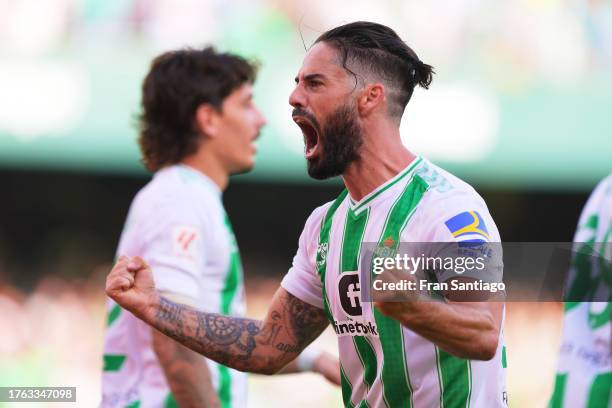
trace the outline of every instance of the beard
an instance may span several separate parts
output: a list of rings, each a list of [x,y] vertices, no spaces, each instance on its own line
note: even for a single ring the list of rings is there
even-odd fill
[[[307,168],[309,176],[318,180],[322,180],[341,175],[351,163],[359,159],[359,151],[363,143],[363,138],[360,125],[358,121],[355,107],[350,104],[345,104],[328,116],[326,123],[320,134],[319,141],[322,147],[320,156],[307,160]],[[315,121],[315,126],[320,129],[319,124]]]

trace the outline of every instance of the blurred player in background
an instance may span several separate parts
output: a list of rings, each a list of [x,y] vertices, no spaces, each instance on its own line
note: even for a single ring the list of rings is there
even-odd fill
[[[342,175],[346,188],[337,199],[316,209],[306,222],[292,266],[282,282],[263,321],[199,312],[158,295],[150,270],[140,258],[122,257],[107,278],[107,293],[128,310],[160,330],[210,358],[240,370],[268,373],[276,371],[293,359],[331,323],[338,334],[344,404],[348,407],[405,407],[428,408],[433,406],[486,408],[506,406],[505,357],[502,331],[504,307],[500,302],[365,302],[360,295],[361,243],[371,241],[395,250],[400,241],[483,244],[501,239],[484,202],[472,187],[426,160],[411,153],[402,143],[398,125],[415,86],[429,87],[433,71],[390,28],[376,23],[359,22],[337,27],[321,35],[308,52],[296,79],[296,87],[290,98],[294,121],[302,128],[309,174],[317,180]]]
[[[612,297],[612,175],[608,175],[594,190],[582,211],[574,238],[574,255],[569,279],[570,285],[566,296],[570,301],[565,303],[564,325],[557,373],[552,397],[548,408],[608,408],[612,406],[612,302],[592,301]]]
[[[144,163],[148,170],[155,172],[153,179],[136,196],[131,206],[118,249],[119,254],[137,255],[147,259],[155,270],[156,287],[164,297],[199,310],[241,316],[246,312],[241,261],[231,224],[222,204],[222,193],[227,187],[230,175],[250,171],[254,164],[255,141],[266,121],[253,102],[252,87],[256,73],[255,67],[243,58],[206,48],[168,52],[155,59],[143,83],[139,141]],[[104,342],[103,407],[218,407],[246,407],[247,379],[245,374],[206,359],[152,328],[109,299],[108,306],[108,324]],[[338,361],[327,353],[308,350],[286,373],[312,368],[323,373],[332,381],[339,383]]]

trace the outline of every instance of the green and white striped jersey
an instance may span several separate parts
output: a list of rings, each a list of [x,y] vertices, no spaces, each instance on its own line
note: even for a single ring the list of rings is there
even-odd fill
[[[549,403],[549,408],[610,408],[612,404],[612,302],[591,302],[587,299],[612,299],[612,174],[599,183],[591,195],[580,217],[574,240],[574,253],[569,279],[570,284],[567,294],[569,300],[586,299],[582,302],[574,301],[565,303],[564,323],[558,368],[553,394]]]
[[[187,166],[175,165],[159,170],[153,178],[137,195],[132,203],[117,251],[117,255],[140,256],[151,265],[157,290],[176,294],[192,299],[195,307],[204,311],[243,316],[245,309],[242,268],[235,238],[221,200],[221,190],[203,174]],[[104,341],[104,370],[102,378],[102,407],[172,407],[176,405],[152,345],[151,328],[108,298],[107,304],[108,320]],[[212,381],[223,407],[245,407],[247,395],[247,375],[207,359]]]
[[[290,293],[308,303],[326,310],[338,337],[344,404],[348,407],[470,407],[487,408],[507,406],[505,350],[502,333],[495,357],[489,361],[477,361],[458,358],[444,351],[431,342],[380,313],[372,304],[361,300],[359,274],[362,242],[387,243],[412,242],[500,241],[499,234],[484,202],[472,187],[424,159],[418,157],[404,170],[359,201],[352,200],[346,190],[334,201],[316,209],[306,223],[293,264],[281,284]]]

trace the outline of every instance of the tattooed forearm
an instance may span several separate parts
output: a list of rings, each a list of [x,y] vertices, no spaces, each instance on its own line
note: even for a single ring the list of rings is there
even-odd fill
[[[287,311],[286,313],[292,330],[300,344],[309,344],[321,333],[316,329],[321,326],[321,322],[327,323],[327,320],[322,310],[304,302],[293,296],[289,295],[286,302],[284,304]]]
[[[183,306],[179,304],[174,303],[164,298],[160,298],[160,306],[157,313],[157,320],[161,322],[166,322],[177,327],[174,329],[178,335],[183,331],[183,324],[181,318],[181,313]]]
[[[273,300],[271,307],[264,321],[222,315],[197,311],[162,298],[159,303],[156,315],[151,324],[162,332],[190,348],[220,363],[239,370],[269,374],[276,372],[292,360],[321,333],[328,323],[323,311],[296,298],[283,289],[279,289]]]
[[[259,326],[260,322],[244,319],[240,319],[226,316],[211,314],[198,314],[198,327],[196,332],[205,335],[212,343],[220,345],[235,345],[240,350],[244,352],[244,355],[239,355],[240,358],[248,359],[256,345],[254,337],[260,332]]]

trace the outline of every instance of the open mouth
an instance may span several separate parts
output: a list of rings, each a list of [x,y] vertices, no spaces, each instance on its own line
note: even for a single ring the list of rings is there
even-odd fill
[[[319,135],[315,127],[311,123],[310,121],[303,117],[299,116],[294,116],[293,119],[295,123],[299,126],[303,134],[305,148],[304,153],[306,159],[311,159],[315,157],[318,153],[319,139]]]

